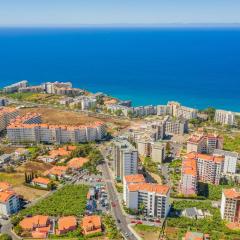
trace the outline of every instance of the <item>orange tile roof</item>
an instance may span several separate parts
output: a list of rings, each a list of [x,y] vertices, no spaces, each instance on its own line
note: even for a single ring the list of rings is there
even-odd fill
[[[203,233],[195,232],[187,232],[185,236],[185,240],[204,240],[204,234]]]
[[[42,232],[34,231],[31,233],[33,239],[34,238],[39,239],[43,238],[47,238],[47,233],[46,232]]]
[[[78,169],[82,167],[84,163],[88,162],[89,160],[88,158],[84,158],[80,157],[78,158],[74,158],[70,160],[67,164],[68,167],[71,168]]]
[[[12,186],[12,185],[7,182],[0,182],[0,190],[3,191],[7,190],[13,187]]]
[[[188,175],[197,176],[197,164],[195,159],[189,158],[182,161],[182,173]]]
[[[48,216],[41,215],[37,215],[32,217],[27,217],[25,218],[21,221],[20,221],[19,225],[21,226],[23,230],[31,230],[40,226],[47,226],[49,218]]]
[[[134,174],[136,175],[131,175],[125,176],[125,181],[128,183],[140,183],[145,182],[145,178],[144,177],[142,174]]]
[[[0,202],[5,203],[10,199],[8,198],[12,198],[10,197],[14,196],[14,192],[12,191],[3,191],[1,192],[0,193]]]
[[[61,217],[58,221],[58,230],[63,231],[63,230],[67,230],[77,226],[77,221],[76,217],[72,216],[68,216],[66,217]]]
[[[81,224],[83,229],[83,233],[86,234],[94,233],[96,232],[100,232],[102,231],[101,226],[101,217],[96,215],[91,215],[93,216],[86,216],[82,219],[82,223]]]
[[[65,173],[68,169],[68,167],[66,166],[55,166],[50,169],[44,172],[44,176],[46,176],[50,174],[51,175],[55,175],[60,176],[64,174],[65,174]]]
[[[46,178],[40,177],[36,177],[38,178],[35,178],[31,181],[34,183],[48,185],[50,182],[50,180]]]
[[[216,163],[222,163],[224,161],[224,157],[222,156],[216,156],[205,154],[198,153],[194,152],[189,152],[191,153],[186,154],[185,158],[194,159],[200,159],[206,161],[212,161]]]
[[[232,189],[224,189],[223,192],[226,198],[237,199],[239,199],[240,201],[240,192],[237,192],[235,188],[230,188]]]
[[[169,192],[170,188],[168,186],[164,185],[155,184],[149,183],[139,183],[135,184],[131,184],[129,185],[128,186],[129,191],[133,192],[140,191],[155,192],[159,194],[165,195]]]

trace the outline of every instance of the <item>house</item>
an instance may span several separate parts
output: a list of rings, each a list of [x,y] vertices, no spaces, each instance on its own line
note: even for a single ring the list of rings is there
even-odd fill
[[[89,161],[89,159],[87,158],[80,157],[78,158],[72,158],[67,164],[68,167],[75,170],[80,169],[83,165]]]
[[[5,191],[0,191],[0,214],[5,215],[7,216],[17,212],[20,208],[20,203],[19,198],[14,191],[10,190],[3,190]]]
[[[45,176],[55,179],[57,178],[60,179],[64,178],[65,175],[67,170],[68,170],[68,167],[66,166],[55,166],[50,169],[44,172],[44,176]]]
[[[82,221],[81,225],[83,230],[83,234],[86,235],[94,233],[102,232],[102,225],[100,216],[94,215],[90,216],[85,216],[82,220]]]
[[[209,234],[205,234],[198,232],[192,232],[188,231],[185,236],[184,238],[183,236],[183,240],[210,240]]]
[[[59,218],[58,223],[58,229],[56,229],[56,234],[59,235],[65,234],[70,231],[73,231],[77,229],[77,221],[76,217],[72,216],[66,216],[68,217],[63,217]]]
[[[41,177],[36,177],[38,178],[34,178],[31,182],[31,185],[36,186],[47,189],[51,181],[49,179]]]
[[[48,233],[52,232],[51,231],[51,222],[49,217],[47,216],[41,215],[37,215],[32,217],[27,217],[20,221],[19,225],[22,229],[22,230],[26,232],[30,232],[33,238],[47,238]]]

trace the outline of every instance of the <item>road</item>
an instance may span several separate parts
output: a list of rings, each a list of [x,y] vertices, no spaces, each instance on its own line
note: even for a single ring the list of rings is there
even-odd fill
[[[23,238],[17,236],[17,235],[12,232],[12,225],[10,221],[11,220],[2,220],[1,218],[0,222],[2,226],[1,225],[1,230],[0,232],[4,234],[7,234],[11,236],[13,240],[19,240]]]
[[[114,202],[115,206],[116,207],[112,207],[112,211],[114,216],[115,217],[117,226],[120,230],[123,235],[125,235],[126,232],[130,236],[126,237],[126,238],[130,240],[137,240],[137,239],[131,232],[128,227],[128,224],[126,220],[126,217],[123,215],[122,210],[120,205],[121,203],[119,202],[117,194],[114,188],[114,181],[112,180],[110,172],[108,166],[106,162],[104,162],[101,167],[102,167],[102,171],[106,185],[109,197],[110,202]]]

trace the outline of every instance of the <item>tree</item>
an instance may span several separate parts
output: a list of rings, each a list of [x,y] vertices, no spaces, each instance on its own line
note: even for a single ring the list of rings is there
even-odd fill
[[[115,111],[115,115],[120,116],[124,113],[121,111],[123,110],[119,109]]]
[[[216,109],[212,107],[209,107],[205,109],[201,112],[203,112],[207,114],[208,115],[208,119],[211,121],[213,121],[215,116],[215,113]]]
[[[143,216],[144,209],[145,211],[145,206],[143,202],[141,203],[140,203],[139,207],[139,211]]]

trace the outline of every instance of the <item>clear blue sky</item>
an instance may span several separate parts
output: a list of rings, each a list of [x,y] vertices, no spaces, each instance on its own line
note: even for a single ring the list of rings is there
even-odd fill
[[[84,24],[153,24],[176,23],[240,23],[240,0],[0,0],[0,26],[19,25],[61,25]]]

